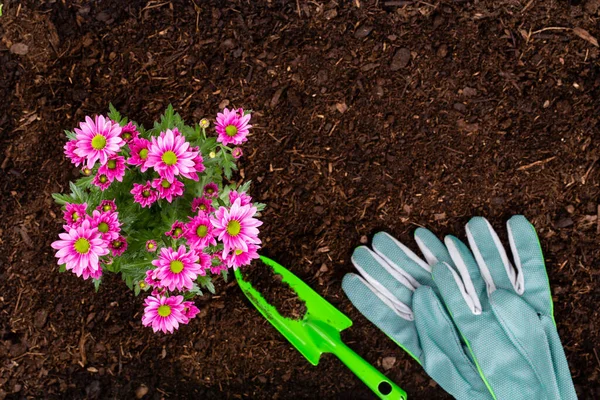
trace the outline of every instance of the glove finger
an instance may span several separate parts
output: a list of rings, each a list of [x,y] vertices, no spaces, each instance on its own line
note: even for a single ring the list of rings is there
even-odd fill
[[[548,316],[542,316],[541,320],[549,342],[553,366],[560,395],[560,399],[569,400],[576,400],[577,398],[565,353],[558,334],[554,320]]]
[[[469,244],[481,271],[481,274],[488,287],[488,292],[491,293],[498,288],[514,291],[517,291],[516,273],[509,261],[505,250],[497,234],[487,220],[482,217],[474,217],[467,223],[466,230]]]
[[[415,288],[407,278],[405,273],[403,274],[390,266],[378,255],[364,246],[359,246],[354,251],[351,259],[354,265],[362,277],[373,287],[380,293],[394,303],[400,312],[412,315],[411,305],[413,292]]]
[[[443,301],[451,314],[454,321],[459,329],[462,324],[472,324],[476,322],[475,317],[481,313],[481,309],[477,309],[471,296],[467,292],[464,284],[458,273],[446,263],[439,263],[433,266],[433,277],[439,290]]]
[[[452,260],[446,247],[438,237],[430,231],[424,228],[419,228],[414,232],[415,240],[425,259],[431,267],[439,262],[444,262],[452,265]]]
[[[392,236],[385,232],[379,232],[374,235],[372,243],[373,250],[391,266],[395,269],[405,272],[413,279],[412,284],[415,288],[421,285],[429,285],[433,283],[431,275],[431,268],[426,262],[421,259],[411,250]]]
[[[350,273],[344,276],[342,283],[343,290],[354,306],[368,319],[416,360],[421,363],[422,352],[414,322],[405,315],[398,312],[394,304],[390,303],[387,298],[383,296],[372,286],[366,281],[356,274]]]
[[[523,215],[515,215],[507,221],[507,225],[509,241],[515,264],[517,271],[517,292],[538,312],[543,315],[553,316],[553,307],[548,279],[544,259],[539,240],[534,227]]]
[[[447,248],[453,261],[455,268],[460,275],[465,287],[466,292],[471,298],[476,309],[481,310],[483,309],[480,299],[484,299],[487,297],[486,290],[486,284],[481,275],[479,267],[468,247],[460,240],[452,235],[447,235],[444,241]]]
[[[413,308],[415,316],[415,322],[423,353],[423,365],[428,374],[443,388],[457,399],[492,399],[492,398],[473,361],[465,351],[458,332],[441,301],[430,287],[422,286],[415,291],[413,302]]]

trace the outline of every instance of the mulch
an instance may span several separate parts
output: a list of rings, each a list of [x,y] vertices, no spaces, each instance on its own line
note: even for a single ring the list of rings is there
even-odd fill
[[[0,20],[0,342],[0,399],[48,398],[91,399],[133,398],[372,399],[370,391],[334,357],[326,354],[314,368],[248,303],[234,281],[217,281],[217,294],[199,300],[200,316],[173,335],[156,335],[141,325],[142,299],[133,296],[118,277],[108,277],[97,294],[90,283],[59,271],[50,245],[61,229],[61,213],[49,194],[64,191],[77,172],[62,155],[63,129],[73,129],[84,116],[106,112],[109,102],[138,122],[148,125],[171,103],[188,122],[215,115],[223,106],[252,108],[254,129],[235,179],[253,180],[252,196],[268,205],[262,217],[263,254],[285,265],[355,322],[342,336],[349,345],[407,391],[412,398],[445,399],[449,396],[423,373],[422,368],[354,309],[341,290],[341,278],[353,269],[349,258],[355,247],[383,228],[415,249],[411,233],[422,225],[441,235],[452,233],[464,237],[464,225],[472,215],[485,215],[501,233],[507,217],[522,212],[537,228],[547,261],[559,331],[580,399],[600,399],[600,331],[599,162],[600,70],[598,44],[599,0],[572,1],[314,1],[296,0],[242,1],[6,1]]]

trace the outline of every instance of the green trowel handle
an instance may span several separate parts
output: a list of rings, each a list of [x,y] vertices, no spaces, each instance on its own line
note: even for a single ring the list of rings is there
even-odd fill
[[[330,350],[358,377],[381,399],[390,400],[407,400],[406,392],[401,389],[393,382],[375,368],[342,342],[340,341]]]

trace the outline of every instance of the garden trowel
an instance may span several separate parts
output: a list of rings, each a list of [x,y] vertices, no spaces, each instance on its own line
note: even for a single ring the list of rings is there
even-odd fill
[[[405,392],[342,342],[340,332],[352,325],[352,321],[328,302],[292,273],[276,262],[261,255],[261,262],[273,268],[274,274],[279,274],[282,278],[305,304],[307,311],[302,319],[295,320],[281,316],[275,307],[268,303],[256,289],[248,282],[243,280],[242,275],[239,269],[234,272],[240,287],[248,298],[268,321],[294,345],[311,364],[317,365],[322,353],[333,353],[381,399],[405,400],[407,397]]]

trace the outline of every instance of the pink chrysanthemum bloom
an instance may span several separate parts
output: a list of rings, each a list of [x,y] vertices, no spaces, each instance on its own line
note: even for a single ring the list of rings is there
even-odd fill
[[[204,186],[203,191],[204,196],[208,198],[214,198],[218,197],[218,186],[216,183],[212,182]]]
[[[198,153],[198,154],[193,160],[195,164],[194,169],[199,173],[203,172],[205,169],[205,167],[203,163],[203,158],[200,151],[200,147],[195,147],[191,148],[191,150]]]
[[[75,140],[71,140],[66,143],[64,147],[65,150],[64,153],[71,161],[74,165],[78,167],[80,165],[85,163],[85,158],[78,156],[75,152],[76,147],[77,149],[77,143]]]
[[[80,204],[70,203],[65,204],[66,209],[63,216],[67,224],[66,227],[72,228],[80,226],[83,221],[89,217],[86,213],[87,203]]]
[[[156,288],[162,288],[161,282],[159,278],[158,280],[157,273],[157,269],[146,270],[146,275],[145,282],[149,285]]]
[[[128,246],[127,242],[125,237],[121,236],[118,237],[118,238],[109,242],[109,247],[111,250],[113,255],[115,256],[119,256],[123,254],[126,250]]]
[[[241,206],[240,199],[237,199],[229,210],[225,207],[220,207],[215,213],[211,220],[214,227],[214,233],[224,245],[223,255],[224,259],[230,251],[240,249],[245,252],[249,250],[248,243],[259,244],[262,243],[258,237],[259,232],[257,228],[263,223],[252,216],[257,212],[256,207],[249,205]]]
[[[98,174],[106,175],[110,182],[115,181],[115,179],[121,183],[125,174],[125,158],[122,156],[111,156],[106,163],[101,166],[98,171]]]
[[[138,203],[143,207],[150,207],[153,203],[157,201],[158,197],[158,192],[152,188],[150,180],[144,185],[134,183],[133,188],[130,192],[134,197],[134,201]]]
[[[257,251],[259,247],[251,243],[247,243],[248,250],[246,251],[240,248],[232,250],[225,259],[227,266],[235,270],[240,267],[245,265],[249,265],[253,259],[258,259],[259,257]]]
[[[90,176],[91,175],[93,171],[90,169],[86,167],[83,167],[81,171],[82,174],[86,176]]]
[[[252,125],[248,125],[251,118],[251,114],[244,115],[243,109],[229,111],[226,107],[222,113],[217,113],[216,126],[216,131],[218,135],[217,141],[222,143],[225,145],[231,144],[239,145],[247,141],[246,135],[247,136]]]
[[[199,153],[189,150],[189,144],[182,135],[177,132],[168,131],[161,133],[160,137],[152,137],[152,142],[149,148],[148,158],[144,164],[146,168],[152,167],[158,172],[161,177],[166,178],[169,182],[173,182],[178,175],[197,181],[199,179],[195,169],[195,164],[194,159]]]
[[[181,245],[177,251],[170,248],[162,248],[158,259],[151,262],[157,267],[156,276],[161,282],[161,285],[172,291],[176,289],[182,291],[186,289],[192,289],[194,281],[196,280],[198,275],[205,275],[205,272],[201,265],[198,263],[199,257],[193,250],[186,252],[186,247]]]
[[[241,158],[243,156],[243,152],[242,148],[238,147],[235,147],[232,151],[231,153],[234,158],[237,159]]]
[[[184,314],[188,321],[194,318],[200,311],[195,305],[194,302],[190,301],[185,301],[183,302],[184,308]]]
[[[144,172],[149,168],[144,165],[148,157],[149,149],[151,143],[147,140],[142,138],[134,138],[129,145],[131,152],[131,157],[127,159],[127,163],[131,165],[140,166],[141,172]]]
[[[92,182],[95,186],[99,187],[102,191],[106,190],[111,184],[112,182],[108,177],[107,175],[103,174],[97,174],[94,178]]]
[[[215,210],[213,206],[212,205],[212,201],[211,199],[203,198],[195,198],[192,202],[192,212],[204,213],[208,214],[214,212]]]
[[[187,223],[185,231],[185,236],[190,247],[197,250],[201,250],[210,245],[215,245],[217,244],[212,232],[213,228],[212,224],[208,215],[203,213],[204,214],[193,217],[190,217],[191,221]]]
[[[77,227],[70,228],[67,232],[58,234],[61,240],[56,241],[51,244],[52,248],[58,250],[55,256],[59,259],[58,265],[66,264],[66,269],[71,270],[79,277],[85,274],[84,279],[97,274],[94,273],[100,269],[99,262],[99,258],[104,255],[108,254],[108,250],[97,229],[91,227],[91,221],[85,220]]]
[[[95,162],[99,160],[101,164],[105,164],[110,156],[117,154],[125,143],[120,137],[121,131],[121,127],[117,124],[103,116],[96,116],[94,121],[88,115],[83,122],[80,123],[80,128],[75,128],[77,143],[77,147],[74,151],[79,157],[83,157],[87,159],[87,167],[92,168]]]
[[[117,210],[117,206],[114,200],[102,200],[100,204],[96,209],[102,212],[113,212]]]
[[[157,248],[157,242],[154,240],[148,240],[146,243],[146,250],[149,252],[156,252]]]
[[[212,259],[210,255],[201,250],[194,250],[196,255],[200,258],[198,262],[200,265],[203,271],[200,275],[204,275],[206,274],[206,270],[208,270],[211,266]]]
[[[164,333],[172,333],[179,328],[179,323],[186,324],[190,319],[186,316],[183,296],[170,296],[172,297],[160,296],[156,297],[152,296],[148,296],[145,301],[144,314],[142,318],[142,322],[144,326],[151,326],[154,332],[162,331]]]
[[[183,222],[177,221],[175,221],[172,225],[170,231],[166,232],[165,235],[168,236],[172,237],[174,239],[178,239],[182,237],[185,233],[186,226]]]
[[[92,216],[92,227],[97,228],[101,235],[102,239],[106,241],[110,241],[118,239],[121,228],[120,229],[121,224],[118,219],[118,212],[101,212],[97,210],[94,210]]]
[[[131,141],[139,136],[139,132],[137,130],[136,126],[131,122],[128,123],[128,124],[122,127],[121,136],[122,139],[127,143],[131,142]]]
[[[180,181],[176,179],[172,182],[170,182],[164,178],[158,178],[153,180],[151,184],[158,192],[160,199],[166,199],[170,204],[174,198],[183,195],[184,189],[184,184]]]
[[[249,195],[244,192],[230,191],[229,194],[229,198],[230,204],[234,204],[235,200],[240,199],[240,205],[244,206],[250,204],[251,204],[252,199]]]

